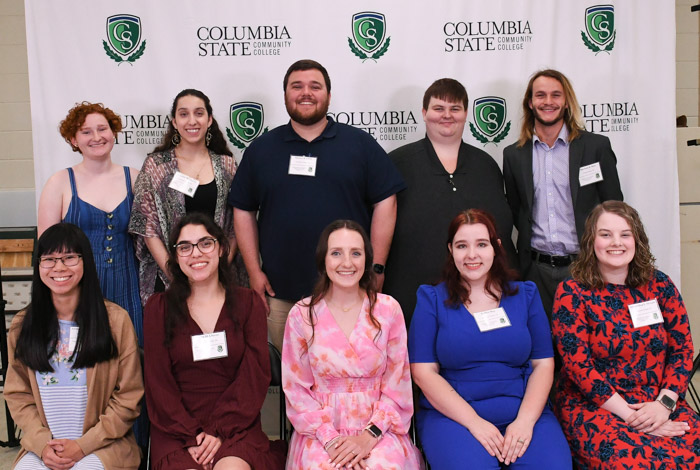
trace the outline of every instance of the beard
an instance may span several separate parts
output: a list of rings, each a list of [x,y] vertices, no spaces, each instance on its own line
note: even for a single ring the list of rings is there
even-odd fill
[[[325,102],[319,102],[316,110],[309,113],[303,113],[294,105],[296,104],[285,101],[285,104],[288,114],[292,120],[302,125],[309,126],[317,123],[326,117],[329,107],[329,100],[325,100]]]
[[[539,114],[538,110],[535,108],[532,109],[533,115],[537,122],[544,126],[553,126],[558,124],[564,120],[565,114],[567,108],[561,107],[558,115],[552,119],[548,121],[543,119]]]

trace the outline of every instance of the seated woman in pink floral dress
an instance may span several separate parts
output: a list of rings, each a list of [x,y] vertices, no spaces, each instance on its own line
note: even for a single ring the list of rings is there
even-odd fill
[[[400,306],[393,298],[376,292],[370,241],[361,226],[354,221],[339,220],[330,224],[322,233],[316,252],[316,262],[320,276],[312,296],[297,303],[290,312],[285,329],[282,358],[283,386],[287,400],[287,415],[295,429],[291,440],[286,469],[332,469],[343,467],[355,470],[371,468],[411,470],[421,468],[419,453],[407,435],[413,410],[412,390],[407,351],[405,323]]]

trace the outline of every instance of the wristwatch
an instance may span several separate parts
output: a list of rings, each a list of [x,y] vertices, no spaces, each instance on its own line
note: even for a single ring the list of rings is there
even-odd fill
[[[382,432],[380,428],[370,422],[365,429],[366,430],[375,438],[378,439],[382,436]]]
[[[372,267],[373,271],[377,274],[383,274],[385,269],[385,266],[381,264],[376,264],[375,262]]]
[[[666,408],[670,411],[673,412],[675,409],[676,405],[676,401],[666,395],[662,395],[656,400],[658,401]]]

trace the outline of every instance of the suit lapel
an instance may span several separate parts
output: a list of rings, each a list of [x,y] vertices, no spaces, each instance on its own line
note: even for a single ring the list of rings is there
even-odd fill
[[[569,146],[569,170],[570,186],[572,201],[572,205],[575,210],[576,207],[577,195],[580,185],[578,176],[583,156],[583,146],[580,137],[572,141]]]

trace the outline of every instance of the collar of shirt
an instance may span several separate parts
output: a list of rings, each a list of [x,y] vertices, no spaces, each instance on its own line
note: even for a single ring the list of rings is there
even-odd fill
[[[569,134],[566,124],[564,124],[561,129],[554,144],[551,148],[554,148],[561,144],[568,148],[569,142],[568,138]],[[539,144],[546,146],[548,148],[550,148],[544,141],[540,140],[536,133],[533,131],[533,147]]]
[[[337,125],[331,116],[327,116],[328,123],[321,134],[317,138],[312,141],[313,142],[323,139],[327,139],[335,137],[337,132]],[[285,127],[284,141],[300,141],[307,142],[306,140],[299,136],[293,128],[290,120]]]

